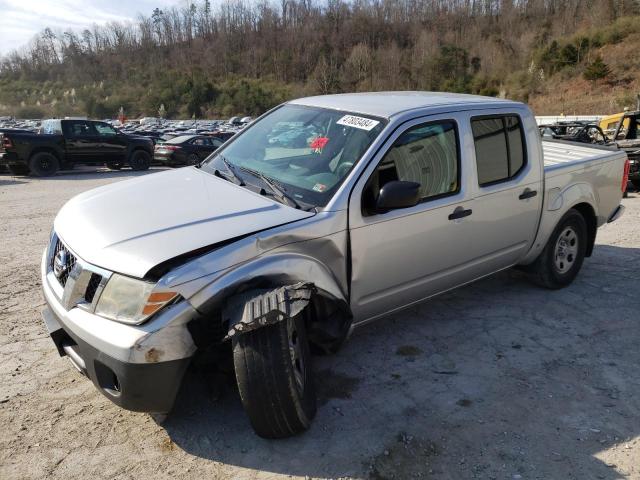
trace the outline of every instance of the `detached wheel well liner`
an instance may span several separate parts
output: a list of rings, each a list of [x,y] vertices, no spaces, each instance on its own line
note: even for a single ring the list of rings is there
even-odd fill
[[[306,309],[310,309],[312,314],[307,316],[307,332],[309,340],[315,350],[327,353],[335,352],[345,340],[351,326],[352,315],[348,305],[344,300],[335,298],[318,288],[311,282],[299,282],[295,284],[278,286],[271,283],[258,284],[251,282],[227,296],[221,307],[189,323],[189,330],[197,347],[202,348],[227,341],[234,336],[293,317]],[[276,299],[279,295],[282,302],[279,308]],[[293,296],[284,298],[293,292]]]

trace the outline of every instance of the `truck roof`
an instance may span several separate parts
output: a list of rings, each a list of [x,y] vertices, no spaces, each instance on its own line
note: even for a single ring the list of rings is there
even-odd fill
[[[518,102],[491,97],[463,94],[436,92],[408,91],[392,91],[390,92],[375,92],[340,94],[316,96],[297,99],[288,103],[293,104],[349,111],[379,117],[388,118],[406,111],[431,107],[456,106],[468,106],[472,107],[482,105],[491,106],[522,105]]]

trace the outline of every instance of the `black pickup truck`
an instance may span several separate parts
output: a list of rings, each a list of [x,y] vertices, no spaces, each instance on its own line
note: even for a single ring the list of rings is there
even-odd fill
[[[116,170],[128,165],[134,170],[144,170],[149,168],[153,154],[153,141],[145,137],[127,135],[120,132],[107,123],[98,121],[69,119],[65,120],[56,119],[43,121],[39,133],[16,133],[10,132],[0,133],[0,165],[6,165],[10,172],[16,175],[52,176],[60,169],[69,169],[78,164],[103,165]]]

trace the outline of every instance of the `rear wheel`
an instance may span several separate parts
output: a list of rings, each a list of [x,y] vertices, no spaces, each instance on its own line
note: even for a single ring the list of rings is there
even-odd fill
[[[309,309],[305,309],[299,316],[238,335],[233,340],[233,350],[234,366],[242,403],[254,429],[259,436],[266,438],[286,438],[300,433],[308,429],[316,412],[316,399],[309,346],[306,335],[305,318]]]
[[[131,168],[135,171],[139,171],[146,170],[149,168],[151,161],[151,157],[149,153],[143,150],[136,150],[130,155],[129,160],[129,164]]]
[[[7,167],[9,171],[12,175],[19,175],[21,176],[28,175],[29,171],[29,167],[25,165],[19,164],[16,164],[12,165],[7,165]]]
[[[585,256],[587,244],[587,226],[583,216],[577,210],[571,209],[561,219],[544,249],[531,267],[535,282],[542,286],[552,289],[562,288],[572,283],[581,268]]]
[[[192,154],[189,155],[187,159],[187,164],[190,165],[195,165],[199,163],[200,161],[200,157],[199,159],[198,155],[192,153]]]
[[[55,175],[59,169],[59,163],[57,158],[53,154],[46,152],[40,152],[35,154],[30,158],[29,165],[29,169],[32,174],[36,176],[42,176],[42,177]]]

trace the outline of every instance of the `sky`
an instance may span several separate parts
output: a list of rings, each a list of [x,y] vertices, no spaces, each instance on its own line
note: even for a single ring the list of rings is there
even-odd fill
[[[48,26],[54,31],[72,29],[78,31],[96,24],[103,24],[112,21],[121,21],[134,20],[140,12],[149,16],[155,7],[163,8],[178,4],[180,0],[0,0],[0,55],[6,54],[29,43],[34,36]]]

